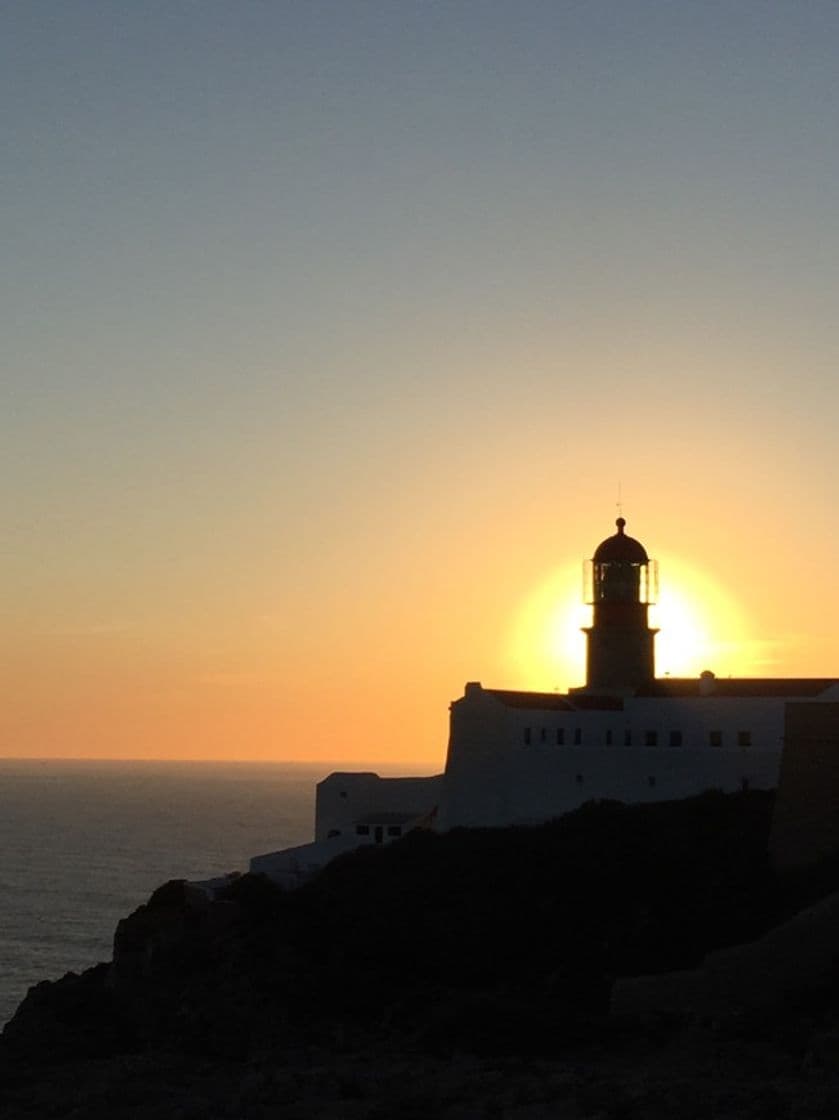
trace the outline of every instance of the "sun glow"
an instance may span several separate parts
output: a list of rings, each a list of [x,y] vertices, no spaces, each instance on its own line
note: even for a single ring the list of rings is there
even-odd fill
[[[660,593],[656,604],[650,610],[650,626],[660,629],[656,639],[656,676],[693,677],[708,669],[720,676],[757,674],[761,669],[754,656],[759,644],[749,639],[746,619],[737,603],[713,580],[672,555],[661,559]],[[591,624],[591,609],[582,603],[582,568],[571,564],[550,574],[524,601],[514,621],[508,647],[511,685],[539,690],[565,689],[585,683],[585,637],[581,629]]]
[[[540,690],[565,689],[585,683],[585,637],[581,629],[590,623],[590,609],[582,603],[582,583],[581,566],[571,565],[554,571],[526,597],[514,620],[508,646],[510,682],[513,686]]]
[[[752,675],[758,670],[752,658],[756,644],[748,636],[748,622],[739,604],[712,578],[674,556],[665,556],[661,561],[662,576],[658,601],[650,611],[650,624],[660,629],[656,641],[656,673],[660,676],[698,676],[703,670],[711,670],[719,676]]]

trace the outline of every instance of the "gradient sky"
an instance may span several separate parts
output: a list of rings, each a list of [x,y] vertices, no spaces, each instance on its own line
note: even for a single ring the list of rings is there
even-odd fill
[[[827,2],[521,0],[514,2],[187,2],[54,0],[5,6],[0,16],[2,150],[2,680],[0,755],[418,761],[431,770],[444,759],[448,704],[471,678],[496,687],[564,688],[581,682],[581,669],[546,652],[548,615],[570,616],[582,561],[612,529],[619,486],[628,527],[661,562],[661,588],[676,588],[720,644],[692,652],[691,669],[757,675],[839,675],[836,501],[839,328],[839,4]]]

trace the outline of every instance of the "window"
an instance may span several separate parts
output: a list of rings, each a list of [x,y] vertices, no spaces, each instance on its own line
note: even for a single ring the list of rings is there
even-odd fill
[[[656,776],[648,776],[648,785],[651,789],[656,786]]]
[[[624,733],[624,746],[632,746],[632,733],[630,729],[626,729]]]
[[[737,738],[738,746],[746,747],[751,745],[751,732],[742,730],[738,731]]]
[[[682,745],[682,732],[679,730],[671,730],[669,736],[669,745],[672,747],[677,747]]]
[[[605,733],[605,745],[612,745],[612,740],[613,734],[611,729],[607,729]]]
[[[530,745],[531,741],[531,728],[526,726],[523,730],[523,740],[525,745]]]
[[[340,829],[333,828],[328,831],[328,837],[326,838],[330,839],[341,835]]]
[[[387,831],[387,835],[390,837],[400,837],[402,833],[401,826],[388,826]]]
[[[749,785],[750,785],[748,777],[741,777],[741,790],[746,793],[749,789]]]
[[[346,800],[348,796],[347,791],[343,790],[341,790],[339,794],[339,798]]]
[[[580,745],[582,742],[582,732],[581,728],[575,728],[574,733],[573,741],[575,745]]]
[[[564,745],[565,740],[564,729],[562,728],[556,728],[556,745]]]
[[[583,782],[583,775],[578,773],[575,780],[577,784],[582,784]]]
[[[540,730],[540,742],[545,743],[547,739],[547,729],[543,726]]]
[[[360,836],[370,836],[370,825],[356,825],[356,834]]]
[[[658,742],[657,732],[653,730],[647,730],[645,733],[645,746],[656,746]]]
[[[709,733],[709,743],[711,747],[721,747],[723,744],[723,735],[721,730],[711,730]]]

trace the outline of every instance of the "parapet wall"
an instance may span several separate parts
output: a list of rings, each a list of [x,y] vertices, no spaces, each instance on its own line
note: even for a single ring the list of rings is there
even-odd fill
[[[789,702],[786,706],[784,742],[780,768],[777,797],[770,840],[770,855],[778,868],[791,868],[814,863],[827,856],[839,854],[839,702],[807,703]]]

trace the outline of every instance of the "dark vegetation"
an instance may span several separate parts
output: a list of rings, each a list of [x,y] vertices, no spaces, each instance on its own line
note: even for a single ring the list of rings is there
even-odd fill
[[[267,1044],[329,1044],[336,1039],[397,1035],[432,1052],[555,1053],[574,1042],[603,1035],[610,987],[614,977],[695,967],[709,950],[753,939],[797,909],[839,885],[839,867],[781,880],[772,872],[766,854],[773,796],[751,792],[737,795],[708,794],[688,801],[628,807],[617,803],[592,803],[544,827],[452,831],[443,835],[418,830],[390,847],[362,849],[337,860],[298,892],[283,892],[261,877],[243,876],[216,902],[199,906],[179,881],[168,882],[116,930],[114,966],[34,989],[4,1034],[7,1052],[97,1055],[158,1048],[242,1057]]]
[[[640,806],[594,802],[544,827],[413,833],[387,848],[365,848],[339,859],[297,892],[283,892],[261,877],[243,876],[213,903],[179,880],[167,883],[116,929],[113,963],[33,988],[0,1040],[0,1113],[5,1117],[276,1116],[280,1100],[284,1116],[499,1115],[498,1093],[551,1103],[569,1096],[569,1116],[787,1116],[801,1089],[797,1081],[773,1086],[769,1112],[755,1105],[754,1091],[791,1059],[795,1070],[814,1055],[817,1070],[839,1057],[839,979],[797,1007],[721,1023],[616,1023],[606,1015],[614,978],[697,967],[708,951],[750,941],[839,886],[839,861],[780,878],[766,858],[773,796],[749,792]],[[660,1077],[668,1092],[637,1082],[636,1069],[670,1046]],[[733,1071],[714,1097],[705,1094],[706,1071],[728,1060]],[[821,1077],[813,1108],[820,1108],[833,1087]],[[674,1064],[687,1070],[678,1085],[670,1083]],[[579,1055],[598,1053],[590,1074]],[[694,1111],[699,1092],[712,1111]]]

